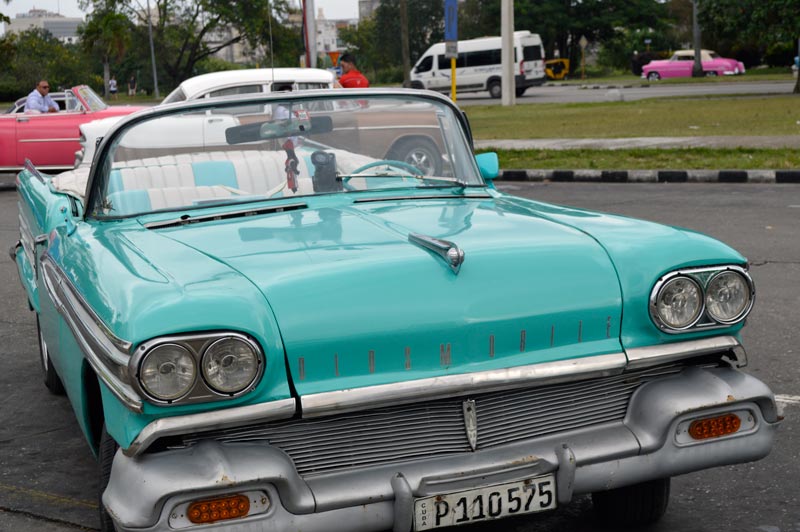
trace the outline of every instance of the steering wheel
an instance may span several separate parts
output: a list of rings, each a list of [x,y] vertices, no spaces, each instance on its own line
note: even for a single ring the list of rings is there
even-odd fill
[[[402,161],[392,160],[378,160],[359,167],[351,173],[351,177],[358,177],[353,174],[358,174],[370,168],[381,166],[386,166],[395,167],[410,172],[413,177],[421,174],[420,170],[416,167],[408,163]]]

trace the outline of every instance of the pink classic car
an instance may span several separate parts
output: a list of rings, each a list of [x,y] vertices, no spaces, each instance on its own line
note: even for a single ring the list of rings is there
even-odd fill
[[[643,67],[642,77],[654,81],[664,78],[677,77],[691,77],[694,60],[694,50],[681,50],[674,53],[670,59],[652,61]],[[706,76],[715,76],[745,74],[744,64],[734,59],[721,58],[716,52],[708,50],[701,50],[701,61],[703,70]]]
[[[143,108],[135,106],[107,106],[89,86],[81,85],[65,91],[64,100],[59,102],[61,109],[58,113],[35,114],[9,113],[0,114],[0,172],[16,171],[22,168],[26,159],[30,159],[39,169],[58,170],[73,168],[76,151],[80,149],[79,139],[80,135],[79,126],[84,123],[111,116],[126,115]]]

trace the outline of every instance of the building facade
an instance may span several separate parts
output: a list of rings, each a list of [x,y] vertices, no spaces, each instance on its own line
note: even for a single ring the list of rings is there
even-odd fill
[[[8,33],[20,33],[30,29],[36,28],[43,29],[47,31],[60,41],[64,43],[75,43],[79,40],[77,31],[79,26],[85,21],[81,18],[66,17],[58,13],[54,13],[43,9],[37,9],[33,8],[26,13],[18,13],[6,26],[5,31]]]

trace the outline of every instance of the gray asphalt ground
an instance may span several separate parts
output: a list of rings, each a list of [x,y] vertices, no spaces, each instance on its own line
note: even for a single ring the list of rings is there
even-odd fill
[[[800,373],[797,320],[800,303],[800,187],[791,185],[647,184],[539,183],[498,183],[500,190],[536,199],[634,216],[702,231],[730,243],[750,259],[758,293],[756,307],[743,334],[750,361],[748,371],[767,382],[782,399],[786,417],[772,454],[762,461],[710,470],[674,478],[669,512],[658,525],[648,528],[646,532],[800,532],[800,404],[790,400],[800,396]],[[28,311],[13,263],[5,252],[0,257],[0,355],[3,365],[0,377],[0,532],[69,532],[96,529],[96,465],[66,399],[49,395],[41,382],[33,314]],[[466,532],[599,532],[588,498],[583,497],[552,513],[462,528]],[[13,192],[0,192],[0,241],[10,245],[18,238],[16,196]]]

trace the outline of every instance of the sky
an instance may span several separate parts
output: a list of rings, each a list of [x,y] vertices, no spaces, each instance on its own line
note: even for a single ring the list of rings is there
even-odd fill
[[[44,9],[54,12],[58,12],[68,17],[85,17],[83,13],[78,6],[78,0],[12,0],[7,5],[4,0],[0,0],[0,12],[12,18],[16,17],[16,13],[25,13],[33,8]],[[358,0],[315,0],[316,9],[323,8],[325,17],[329,19],[340,19],[358,18]],[[145,0],[140,0],[143,4]]]

